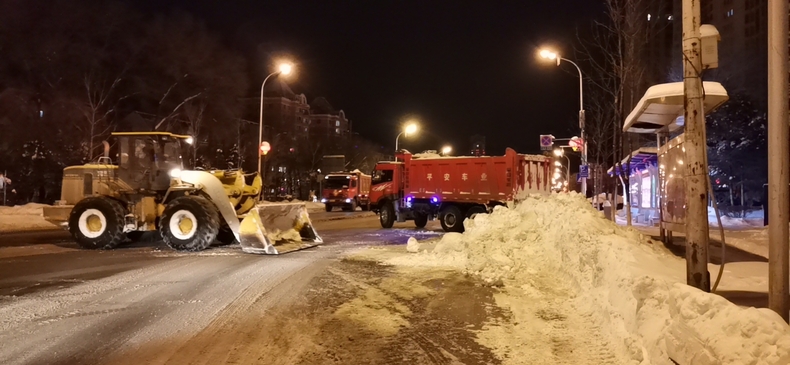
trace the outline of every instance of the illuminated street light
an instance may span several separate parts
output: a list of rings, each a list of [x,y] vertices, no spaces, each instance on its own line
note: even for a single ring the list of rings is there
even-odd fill
[[[292,65],[288,63],[284,63],[279,66],[279,72],[284,75],[287,75],[291,73],[292,69]]]
[[[544,49],[542,50],[540,50],[539,54],[542,58],[552,60],[557,59],[557,54],[548,50]]]
[[[555,161],[554,165],[558,167],[561,167],[562,165],[559,161]]]
[[[581,133],[581,139],[583,143],[581,161],[581,165],[587,165],[587,145],[585,137],[585,113],[583,105],[583,77],[581,69],[576,63],[568,59],[561,57],[558,53],[545,49],[539,51],[540,58],[541,57],[548,60],[556,60],[557,67],[561,65],[561,61],[565,61],[573,65],[577,69],[579,77],[579,99],[580,103],[579,112],[579,126]],[[581,178],[581,192],[586,198],[587,190],[587,186],[586,182],[587,178]]]
[[[554,152],[554,155],[560,157],[564,155],[564,150],[562,149],[556,149],[552,152]]]
[[[399,149],[399,138],[400,136],[405,134],[407,136],[411,135],[416,133],[418,129],[418,125],[415,121],[411,121],[407,123],[407,124],[404,128],[403,132],[397,135],[396,140],[396,153]]]
[[[450,146],[444,146],[441,151],[443,155],[447,155],[452,151],[452,147]]]
[[[281,63],[278,67],[278,71],[273,72],[266,77],[262,83],[261,88],[260,109],[259,132],[259,137],[258,146],[261,146],[263,141],[263,129],[264,123],[263,119],[264,111],[264,88],[266,83],[270,77],[281,74],[285,75],[289,75],[292,71],[293,67],[290,63]],[[265,185],[265,180],[263,176],[264,172],[262,168],[262,154],[259,153],[258,160],[258,174],[262,179]]]

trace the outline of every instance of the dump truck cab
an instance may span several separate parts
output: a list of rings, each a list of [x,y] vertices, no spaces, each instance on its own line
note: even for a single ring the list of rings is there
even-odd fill
[[[371,204],[370,196],[371,182],[371,176],[357,170],[350,172],[344,172],[332,173],[325,176],[322,186],[321,196],[322,195],[321,201],[325,206],[326,212],[331,212],[334,207],[340,207],[345,211],[355,211],[358,206],[364,211],[370,210]]]

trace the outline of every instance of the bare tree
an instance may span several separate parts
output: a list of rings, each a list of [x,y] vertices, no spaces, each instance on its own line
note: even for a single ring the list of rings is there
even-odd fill
[[[640,95],[646,89],[645,80],[646,67],[644,60],[644,52],[647,42],[646,34],[650,25],[646,24],[648,0],[605,0],[606,14],[605,19],[594,22],[592,31],[586,34],[591,38],[580,38],[581,42],[578,51],[593,71],[589,76],[589,82],[592,86],[589,93],[591,102],[588,107],[588,140],[591,158],[598,167],[596,174],[602,177],[607,165],[615,167],[624,154],[626,139],[622,130],[622,124],[628,114],[638,101]],[[597,178],[593,189],[597,196],[604,188]],[[616,203],[618,181],[614,181],[610,186]]]

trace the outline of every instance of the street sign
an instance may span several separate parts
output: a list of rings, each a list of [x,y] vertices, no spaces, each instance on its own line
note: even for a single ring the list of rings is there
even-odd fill
[[[569,146],[574,150],[572,151],[579,151],[581,148],[583,151],[584,145],[584,140],[580,138],[576,137],[572,137],[569,142]]]
[[[589,178],[589,165],[580,165],[579,172],[579,178]]]
[[[553,148],[554,137],[551,135],[541,135],[540,138],[540,142],[541,150],[544,151],[551,151]]]

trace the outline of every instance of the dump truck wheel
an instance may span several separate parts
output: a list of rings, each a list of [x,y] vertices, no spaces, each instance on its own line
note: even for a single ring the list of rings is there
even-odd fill
[[[236,238],[231,228],[226,224],[219,229],[216,239],[220,244],[226,245],[236,243]]]
[[[462,215],[460,210],[457,206],[450,205],[443,209],[440,213],[439,217],[442,228],[447,232],[463,232],[463,221],[465,217]]]
[[[113,249],[123,242],[126,237],[123,231],[125,211],[123,206],[118,202],[106,197],[89,197],[77,203],[70,213],[69,220],[69,230],[74,239],[81,247],[89,249]]]
[[[395,213],[393,204],[387,200],[382,206],[380,210],[380,223],[383,228],[392,228],[395,220]]]
[[[428,219],[428,214],[416,213],[414,217],[414,222],[416,227],[419,228],[423,228],[427,225]]]
[[[474,206],[470,208],[467,211],[466,215],[467,219],[472,219],[478,214],[486,214],[488,213],[486,209],[484,207],[480,206]]]
[[[325,211],[327,212],[331,212],[333,210],[333,206],[326,204],[325,205]]]
[[[165,243],[170,247],[176,250],[191,251],[199,251],[208,248],[217,237],[220,225],[218,209],[208,199],[198,196],[184,196],[175,199],[167,205],[160,221],[160,232]]]

